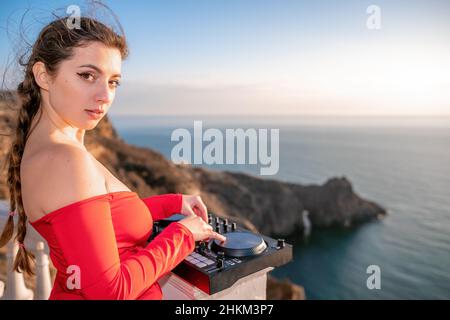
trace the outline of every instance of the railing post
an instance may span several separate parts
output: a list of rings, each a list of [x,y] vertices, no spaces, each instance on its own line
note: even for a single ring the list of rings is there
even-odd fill
[[[13,240],[8,243],[7,260],[8,265],[7,274],[7,278],[6,287],[2,300],[32,300],[34,295],[33,291],[25,286],[25,283],[23,274],[13,270],[14,259],[17,253],[18,249],[18,244]]]
[[[52,286],[51,282],[49,266],[49,260],[48,256],[44,251],[44,242],[38,241],[36,247],[36,300],[48,300],[51,290]]]

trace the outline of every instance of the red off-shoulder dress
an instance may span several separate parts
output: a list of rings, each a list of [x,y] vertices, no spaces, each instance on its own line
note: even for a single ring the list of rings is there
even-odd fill
[[[119,191],[95,196],[68,205],[51,212],[39,219],[30,223],[48,243],[50,251],[50,257],[57,271],[56,277],[49,299],[162,299],[162,291],[157,280],[170,271],[195,250],[195,243],[192,232],[179,222],[172,223],[151,241],[147,242],[152,230],[153,222],[181,211],[182,194],[165,194],[141,199],[134,191]]]

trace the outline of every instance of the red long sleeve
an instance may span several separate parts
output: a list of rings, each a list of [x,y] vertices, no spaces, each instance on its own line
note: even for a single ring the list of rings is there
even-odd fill
[[[153,220],[156,221],[166,218],[172,215],[181,211],[182,201],[182,194],[164,194],[162,195],[157,195],[145,198],[142,199],[149,209],[151,213]]]
[[[183,225],[179,223],[172,223],[167,227],[146,246],[135,245],[128,254],[119,256],[119,249],[117,244],[120,239],[116,233],[131,234],[132,229],[137,234],[142,234],[142,239],[147,239],[149,233],[143,234],[143,221],[147,229],[147,220],[138,221],[148,215],[148,210],[137,196],[125,197],[119,201],[124,205],[111,203],[111,198],[104,196],[99,196],[67,206],[46,216],[40,221],[31,223],[50,243],[52,261],[56,260],[59,273],[65,272],[65,268],[72,265],[78,266],[80,271],[80,292],[85,299],[136,299],[154,284],[161,276],[170,271],[194,250],[195,242],[192,233]]]

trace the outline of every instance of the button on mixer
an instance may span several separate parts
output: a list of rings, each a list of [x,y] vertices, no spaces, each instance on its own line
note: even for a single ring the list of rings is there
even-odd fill
[[[196,266],[202,268],[202,267],[206,267],[208,265],[202,262],[198,262],[197,264],[196,262]]]
[[[285,246],[285,240],[283,239],[278,239],[277,242],[277,247],[282,248],[286,247]]]
[[[206,263],[208,266],[214,264],[214,262],[215,261],[208,259],[202,262]]]

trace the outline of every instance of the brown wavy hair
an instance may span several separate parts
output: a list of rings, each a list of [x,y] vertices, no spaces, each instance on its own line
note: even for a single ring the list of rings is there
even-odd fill
[[[39,112],[38,122],[42,114],[40,109],[41,99],[40,88],[36,83],[32,69],[36,62],[44,63],[47,71],[51,76],[55,75],[61,62],[72,57],[74,48],[86,46],[93,42],[99,42],[109,47],[119,49],[123,60],[128,56],[128,48],[124,34],[120,35],[111,28],[95,19],[87,17],[80,17],[79,29],[68,26],[68,17],[54,20],[42,29],[27,59],[23,54],[19,59],[19,64],[24,68],[24,78],[17,88],[20,105],[17,119],[15,135],[6,159],[8,167],[7,178],[7,184],[9,191],[10,209],[18,218],[16,235],[14,239],[20,244],[14,263],[13,270],[31,275],[35,274],[32,267],[35,256],[23,246],[27,230],[26,226],[27,220],[22,201],[20,167],[25,145],[29,136],[33,130],[30,125]],[[14,235],[14,217],[10,214],[0,237],[0,248],[7,244]]]

